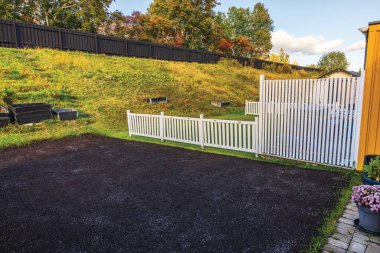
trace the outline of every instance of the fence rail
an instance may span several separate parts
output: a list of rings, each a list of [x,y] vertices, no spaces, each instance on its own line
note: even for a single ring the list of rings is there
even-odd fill
[[[245,106],[245,115],[255,115],[259,116],[260,112],[260,102],[255,102],[247,101],[246,99]]]
[[[127,111],[128,121],[128,128],[130,136],[135,135],[161,139],[161,141],[168,140],[204,146],[220,148],[255,153],[259,153],[259,147],[260,143],[258,138],[259,134],[258,122],[209,119],[204,119],[203,114],[198,118],[194,118],[165,116],[163,112],[161,115],[137,114]]]
[[[71,50],[112,55],[166,60],[205,63],[216,63],[222,58],[230,58],[238,60],[242,65],[252,65],[258,69],[263,69],[265,64],[283,65],[280,63],[275,63],[259,59],[253,60],[248,58],[224,55],[212,52],[189,49],[154,43],[113,37],[90,33],[53,27],[49,27],[33,24],[8,20],[0,20],[0,47],[23,48],[35,47],[50,48],[64,50]],[[292,69],[311,71],[319,71],[318,69],[293,65]]]

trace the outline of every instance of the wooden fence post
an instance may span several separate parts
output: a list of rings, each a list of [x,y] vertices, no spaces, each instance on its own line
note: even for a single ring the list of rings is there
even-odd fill
[[[63,46],[62,35],[62,30],[63,29],[59,28],[59,39],[58,37],[59,40],[60,50],[63,50]]]
[[[98,44],[98,38],[96,33],[94,37],[95,39],[96,54],[97,53],[99,53]]]
[[[126,49],[125,53],[126,51],[126,56],[128,56],[128,42],[129,41],[125,40],[125,51]]]
[[[15,41],[15,48],[18,48],[18,42],[17,33],[16,22],[14,21],[12,22],[13,26],[13,30]]]
[[[150,53],[148,54],[150,54],[150,58],[153,58],[153,53],[152,44],[150,41],[149,46],[150,46],[149,49]]]
[[[165,126],[164,116],[164,112],[161,112],[160,117],[160,134],[161,142],[165,141],[164,140]]]
[[[200,115],[199,126],[199,140],[202,150],[204,147],[204,115],[202,114]]]
[[[130,138],[132,136],[131,131],[131,127],[130,126],[131,122],[130,117],[131,119],[130,114],[130,110],[127,110],[127,114],[128,128],[128,133]]]

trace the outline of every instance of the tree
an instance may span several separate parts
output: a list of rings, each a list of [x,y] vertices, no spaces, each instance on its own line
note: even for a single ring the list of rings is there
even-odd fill
[[[38,24],[52,26],[56,26],[71,29],[75,29],[92,32],[96,32],[99,26],[106,18],[108,9],[113,0],[36,0],[32,1],[28,0],[0,0],[0,18],[10,18],[23,21],[32,22]]]
[[[229,23],[232,29],[232,37],[243,37],[252,38],[253,36],[252,18],[251,17],[252,14],[249,8],[244,8],[230,7],[227,14],[228,20]]]
[[[259,55],[270,51],[273,46],[271,40],[272,36],[271,33],[274,29],[273,22],[268,11],[265,7],[263,3],[256,3],[253,10],[252,15],[252,39],[255,46],[256,54]]]
[[[286,63],[288,64],[290,63],[289,59],[289,55],[286,53],[285,52],[283,48],[280,49],[278,54],[273,53],[271,54],[270,55],[268,59],[270,61],[282,63]]]
[[[323,54],[318,63],[318,67],[324,71],[327,72],[332,71],[339,68],[340,69],[347,70],[348,66],[349,68],[349,63],[344,53],[339,51],[334,51],[327,53]]]
[[[148,14],[152,16],[159,16],[169,20],[173,21],[174,26],[182,31],[184,40],[185,47],[199,49],[208,49],[216,40],[212,37],[216,34],[212,31],[215,27],[214,19],[216,15],[214,11],[215,6],[218,4],[217,0],[154,0],[148,10]]]

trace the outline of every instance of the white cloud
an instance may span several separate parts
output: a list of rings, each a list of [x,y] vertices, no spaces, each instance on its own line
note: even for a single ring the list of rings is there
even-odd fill
[[[288,53],[307,55],[313,55],[320,54],[331,51],[335,49],[341,45],[344,41],[342,39],[332,40],[327,40],[322,36],[308,35],[297,37],[284,30],[280,29],[272,33],[273,51],[277,51],[282,48]]]
[[[366,43],[364,39],[363,40],[356,42],[346,47],[344,50],[349,52],[350,51],[356,51],[360,50],[365,49],[366,45]]]

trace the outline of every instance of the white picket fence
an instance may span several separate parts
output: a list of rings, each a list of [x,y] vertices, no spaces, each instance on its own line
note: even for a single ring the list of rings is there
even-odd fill
[[[202,147],[206,146],[247,152],[258,153],[260,144],[259,140],[258,125],[257,121],[239,121],[229,120],[205,119],[201,114],[199,118],[194,118],[166,116],[162,112],[161,115],[137,114],[127,111],[128,121],[129,135],[142,136],[156,138],[162,141],[167,140],[193,144],[199,145]]]
[[[245,103],[245,115],[255,115],[259,116],[260,114],[260,102],[253,102],[246,100]]]
[[[350,168],[354,168],[358,154],[358,149],[363,91],[363,78],[306,79],[294,80],[266,80],[261,75],[260,82],[260,102],[246,102],[245,113],[256,115],[255,122],[226,120],[204,119],[202,114],[199,118],[176,117],[161,115],[134,114],[128,111],[129,134],[157,138],[162,141],[168,140],[194,144],[198,145],[243,151],[303,161]]]
[[[327,79],[281,80],[261,80],[260,99],[261,112],[260,117],[260,126],[262,130],[261,143],[262,149],[260,153],[291,159],[344,167],[353,167],[357,156],[362,93],[361,87],[363,86],[361,78],[332,78]]]

